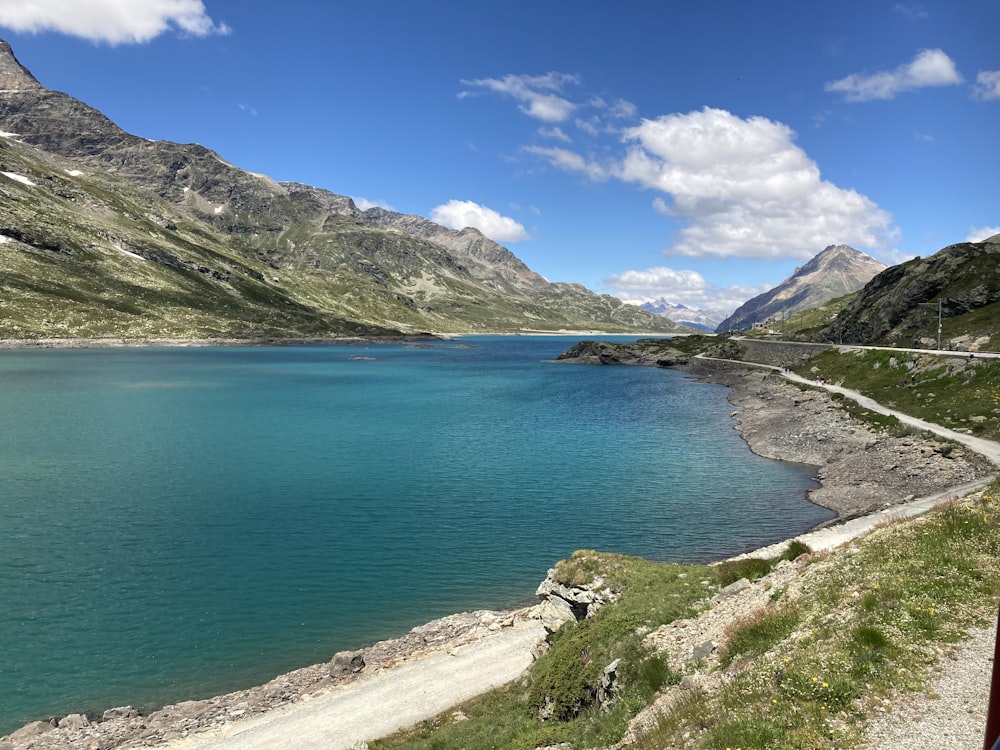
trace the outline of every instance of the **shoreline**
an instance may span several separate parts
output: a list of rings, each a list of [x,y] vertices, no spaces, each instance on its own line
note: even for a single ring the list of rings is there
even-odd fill
[[[714,362],[692,361],[679,368],[701,381],[728,386],[736,428],[753,453],[772,460],[787,461],[815,467],[818,489],[806,492],[809,502],[836,512],[836,517],[813,527],[810,531],[826,528],[991,476],[997,469],[985,456],[936,436],[915,432],[900,437],[873,430],[868,424],[854,418],[825,389],[801,388],[773,370],[756,370],[746,364],[734,367]]]
[[[305,346],[328,346],[354,344],[403,343],[413,341],[444,341],[449,340],[442,335],[427,333],[386,336],[328,337],[300,338],[265,337],[255,338],[189,338],[167,339],[132,338],[68,338],[22,339],[0,338],[0,350],[75,349],[165,348],[232,347],[257,347],[278,346],[282,347]]]
[[[661,332],[622,332],[559,330],[526,330],[520,331],[492,332],[437,332],[405,333],[381,336],[305,337],[260,337],[238,338],[223,337],[201,338],[178,338],[162,339],[139,337],[44,338],[30,339],[0,338],[0,350],[65,349],[106,349],[129,348],[244,347],[279,346],[285,347],[304,346],[328,346],[358,344],[402,343],[414,341],[449,341],[474,336],[531,336],[536,337],[577,336],[633,336],[641,338],[654,337],[666,338],[691,335],[687,333],[676,334]]]
[[[704,382],[727,385],[735,426],[752,452],[773,460],[793,461],[818,467],[819,490],[808,493],[809,501],[837,512],[837,517],[798,537],[819,533],[839,544],[846,533],[850,539],[884,519],[886,510],[895,506],[908,507],[915,495],[949,494],[952,489],[988,475],[989,461],[968,460],[966,454],[945,456],[924,439],[880,437],[855,420],[826,393],[801,390],[778,375],[706,364],[690,365],[680,368]],[[210,698],[171,704],[142,717],[133,707],[110,708],[98,722],[76,713],[57,720],[31,722],[0,741],[0,750],[47,750],[90,747],[99,734],[101,747],[161,746],[242,725],[250,717],[262,717],[297,706],[368,675],[386,673],[401,665],[415,664],[437,652],[457,653],[460,647],[489,638],[516,624],[539,618],[537,606],[514,611],[483,611],[453,615],[416,627],[401,637],[380,642],[358,650],[335,654],[329,663],[315,664],[280,675],[263,685]],[[936,475],[929,492],[914,492],[915,483],[924,487],[921,475]],[[747,552],[747,556],[787,545],[788,541]],[[931,505],[917,507],[911,515],[925,510]]]

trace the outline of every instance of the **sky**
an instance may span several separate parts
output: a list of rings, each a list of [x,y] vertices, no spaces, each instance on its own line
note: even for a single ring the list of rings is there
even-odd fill
[[[361,208],[376,206],[425,217],[452,228],[475,226],[551,281],[575,282],[635,303],[660,299],[705,310],[731,311],[747,299],[773,287],[830,244],[847,244],[890,264],[1000,232],[1000,4],[993,0],[846,0],[835,4],[795,0],[663,3],[566,0],[485,2],[374,0],[349,3],[247,0],[0,0],[0,34],[42,85],[85,101],[137,136],[205,145],[239,167],[280,180],[306,183],[352,197]]]

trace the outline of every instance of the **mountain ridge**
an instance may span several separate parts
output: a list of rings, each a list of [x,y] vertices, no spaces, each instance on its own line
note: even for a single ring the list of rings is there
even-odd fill
[[[716,310],[703,310],[669,302],[665,297],[661,297],[651,302],[642,303],[641,308],[660,316],[665,317],[680,325],[707,332],[714,332],[717,327],[730,313]]]
[[[859,344],[889,343],[928,348],[960,346],[964,348],[978,348],[980,339],[984,345],[991,339],[1000,310],[1000,233],[979,242],[964,242],[950,245],[927,257],[919,257],[884,270],[872,278],[820,334],[822,340]]]
[[[0,234],[9,238],[0,251],[11,257],[10,267],[22,267],[19,294],[36,307],[49,306],[48,319],[60,322],[47,332],[43,317],[22,314],[20,324],[0,317],[0,335],[44,336],[57,334],[148,336],[154,328],[136,306],[130,318],[116,317],[115,324],[99,325],[100,298],[91,307],[88,325],[67,324],[73,316],[63,281],[49,264],[32,266],[56,275],[29,278],[27,258],[13,254],[38,233],[32,226],[43,225],[53,242],[76,251],[63,258],[63,272],[76,275],[75,260],[97,264],[111,277],[135,287],[137,274],[119,258],[98,255],[110,243],[162,266],[156,286],[192,285],[175,274],[201,273],[200,301],[148,296],[150,317],[161,313],[157,305],[170,304],[173,323],[160,332],[182,337],[232,335],[355,335],[366,328],[378,335],[388,332],[500,332],[546,330],[598,330],[674,333],[678,326],[607,295],[599,295],[579,285],[547,282],[508,250],[473,229],[449,230],[423,218],[378,209],[360,210],[349,197],[304,184],[278,181],[240,169],[206,146],[149,140],[126,132],[99,111],[65,94],[44,88],[16,58],[7,42],[0,43],[0,142],[7,157],[2,172],[36,171],[39,177],[31,188],[21,183],[4,185],[14,206],[0,208]],[[59,216],[59,223],[25,210],[68,173],[77,173],[62,193],[43,196],[49,216]],[[224,319],[209,326],[210,311],[191,315],[193,325],[182,324],[182,306],[215,308]],[[254,323],[241,330],[239,304],[245,304]],[[128,217],[149,219],[155,228],[129,224]],[[294,324],[285,313],[299,306],[303,317]],[[158,247],[146,248],[151,232]]]
[[[829,245],[778,285],[770,290],[747,301],[718,325],[715,331],[721,333],[733,330],[749,330],[756,323],[761,323],[818,306],[830,300],[858,290],[886,266],[872,257],[846,245]]]

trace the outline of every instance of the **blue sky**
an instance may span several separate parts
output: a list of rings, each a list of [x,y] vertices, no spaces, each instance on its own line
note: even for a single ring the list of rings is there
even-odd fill
[[[206,145],[237,166],[278,179],[302,182],[457,228],[476,225],[550,280],[574,282],[633,301],[656,299],[727,311],[780,281],[829,244],[847,243],[890,264],[1000,231],[1000,5],[995,0],[671,3],[510,0],[500,3],[381,1],[346,3],[237,0],[1,0],[0,34],[43,85],[83,99],[135,135]]]

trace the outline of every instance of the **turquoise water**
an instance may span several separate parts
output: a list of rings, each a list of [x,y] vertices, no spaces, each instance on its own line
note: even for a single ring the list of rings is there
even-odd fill
[[[0,353],[0,519],[0,735],[38,717],[130,704],[146,708],[244,687],[456,611],[527,604],[548,567],[577,548],[597,548],[677,561],[713,559],[796,534],[832,515],[804,501],[811,470],[754,457],[733,428],[725,388],[691,382],[683,373],[647,368],[569,366],[547,363],[576,338],[472,338],[424,349],[390,345],[310,347],[10,351]]]

